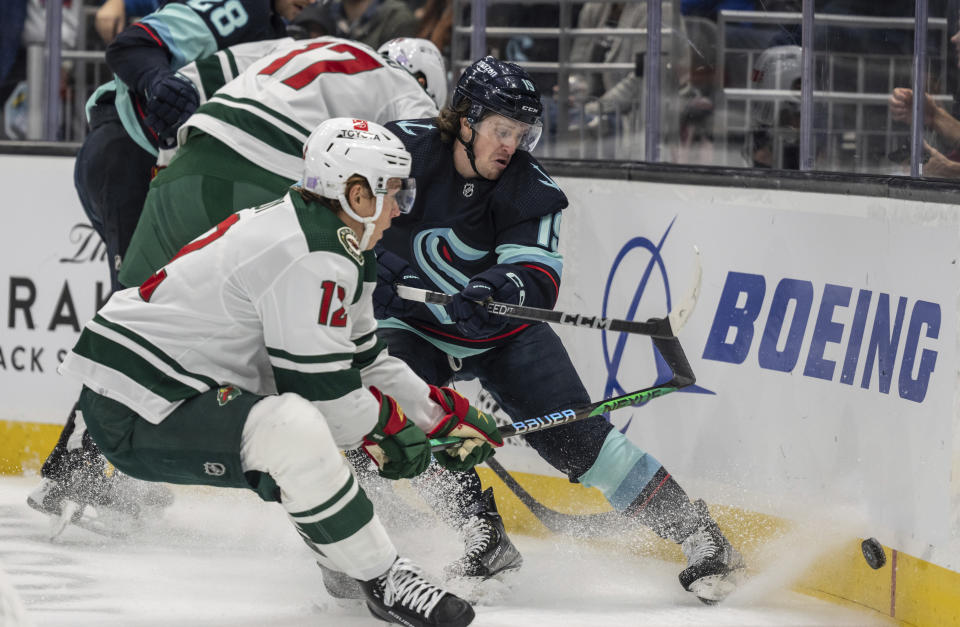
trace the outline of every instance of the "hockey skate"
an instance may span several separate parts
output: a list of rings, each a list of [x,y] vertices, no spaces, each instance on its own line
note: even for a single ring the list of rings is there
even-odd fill
[[[681,548],[687,560],[687,567],[679,575],[680,584],[705,604],[716,604],[728,596],[737,586],[745,568],[742,556],[728,541],[710,515],[704,500],[698,499],[692,502],[699,516],[699,527],[682,542]]]
[[[383,621],[415,627],[465,627],[471,623],[475,615],[473,608],[464,600],[427,581],[416,566],[406,559],[398,558],[387,572],[379,578],[359,583],[366,597],[369,612]]]
[[[40,485],[28,495],[27,502],[32,508],[51,517],[50,540],[58,538],[70,523],[99,534],[111,537],[123,537],[140,529],[145,521],[173,503],[173,494],[166,485],[137,480],[117,471],[109,475],[102,457],[93,458],[84,451],[76,450],[69,453],[59,478],[43,477]]]
[[[485,580],[500,574],[520,568],[524,559],[506,534],[502,519],[497,510],[492,488],[487,488],[481,495],[484,511],[467,519],[462,528],[466,552],[464,556],[445,567],[444,574],[448,579],[457,578],[473,578]]]

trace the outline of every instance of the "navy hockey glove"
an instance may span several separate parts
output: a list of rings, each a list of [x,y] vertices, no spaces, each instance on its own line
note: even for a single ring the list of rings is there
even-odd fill
[[[489,337],[502,330],[508,323],[507,318],[488,312],[485,303],[490,300],[512,304],[522,304],[525,294],[522,281],[515,273],[500,268],[489,270],[474,276],[460,292],[454,295],[450,307],[451,316],[461,333],[468,337]]]
[[[378,277],[377,286],[373,293],[374,312],[377,319],[384,319],[392,317],[400,318],[410,315],[418,306],[422,306],[415,302],[403,299],[397,294],[396,285],[403,285],[427,290],[427,286],[406,260],[388,250],[377,248],[377,269]]]
[[[424,432],[418,427],[406,418],[402,410],[393,398],[383,394],[375,387],[371,386],[370,390],[380,403],[380,411],[376,427],[363,438],[362,448],[378,466],[380,475],[388,479],[410,478],[422,473],[430,463],[431,455],[430,445]]]
[[[431,438],[448,436],[458,438],[462,441],[456,445],[436,453],[434,457],[441,466],[454,471],[465,471],[493,456],[496,448],[502,447],[504,443],[494,420],[488,415],[480,411],[470,404],[467,399],[453,389],[445,387],[441,388],[430,385],[430,398],[444,409],[446,414],[443,420],[430,434]]]
[[[144,90],[145,100],[145,124],[157,133],[160,145],[164,148],[173,148],[176,144],[176,133],[179,128],[199,106],[199,95],[193,84],[183,75],[175,73],[155,76]]]

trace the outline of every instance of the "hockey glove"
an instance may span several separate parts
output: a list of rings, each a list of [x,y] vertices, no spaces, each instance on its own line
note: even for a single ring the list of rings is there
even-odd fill
[[[363,438],[362,448],[378,466],[380,475],[388,479],[410,478],[422,473],[430,463],[431,455],[429,443],[423,431],[406,418],[402,410],[393,398],[383,394],[376,388],[371,385],[370,390],[380,403],[380,411],[377,426]]]
[[[509,322],[506,318],[489,312],[486,308],[486,302],[492,300],[512,304],[522,304],[525,292],[522,281],[514,272],[505,271],[502,267],[489,270],[474,276],[460,292],[454,295],[450,308],[451,317],[462,334],[471,338],[492,336],[502,330]]]
[[[374,314],[377,319],[384,319],[392,317],[401,318],[412,314],[416,307],[422,306],[415,302],[403,299],[397,294],[396,285],[403,285],[423,289],[428,288],[421,278],[403,258],[387,250],[377,248],[377,271],[378,277],[377,286],[373,292]]]
[[[454,471],[465,471],[486,460],[495,453],[494,449],[503,446],[503,440],[493,419],[471,405],[466,398],[451,388],[441,388],[430,385],[430,398],[437,403],[445,410],[446,414],[442,422],[430,433],[430,437],[450,436],[462,439],[461,443],[436,453],[435,458],[441,466]]]
[[[176,133],[179,128],[199,106],[199,95],[193,84],[181,74],[175,73],[154,77],[144,91],[145,99],[145,124],[156,132],[161,148],[173,148],[176,144]]]

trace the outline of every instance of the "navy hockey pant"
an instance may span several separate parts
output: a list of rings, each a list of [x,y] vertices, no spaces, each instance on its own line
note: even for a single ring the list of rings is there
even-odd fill
[[[112,291],[122,289],[117,276],[120,261],[125,253],[141,213],[150,183],[152,170],[157,158],[143,149],[131,139],[123,127],[112,100],[102,98],[90,111],[90,130],[77,155],[74,174],[75,185],[82,205],[94,229],[98,232],[106,247]]]

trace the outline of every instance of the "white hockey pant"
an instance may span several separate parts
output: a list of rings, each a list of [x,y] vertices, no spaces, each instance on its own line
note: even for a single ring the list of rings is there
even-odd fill
[[[317,554],[319,563],[357,579],[370,580],[385,573],[397,557],[396,549],[336,445],[324,416],[312,403],[294,393],[266,397],[251,408],[242,435],[241,456],[244,472],[254,470],[269,474],[280,488],[282,503],[300,534]]]

